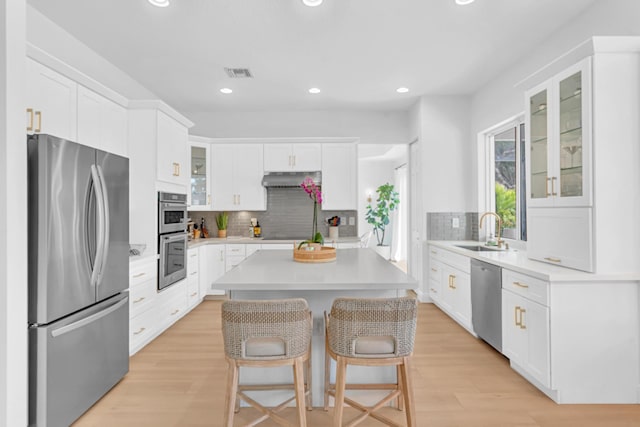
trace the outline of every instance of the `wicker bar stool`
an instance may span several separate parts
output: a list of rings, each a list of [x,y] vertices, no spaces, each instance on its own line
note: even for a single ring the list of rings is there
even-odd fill
[[[246,425],[253,426],[269,418],[284,426],[293,425],[277,413],[286,407],[291,401],[296,400],[299,426],[307,427],[305,408],[311,411],[311,367],[310,363],[312,326],[311,313],[305,299],[285,299],[281,300],[228,300],[222,304],[222,327],[225,353],[229,368],[228,373],[224,420],[224,427],[233,427],[234,413],[239,410],[239,400],[243,400],[261,412],[263,416]],[[240,367],[275,367],[288,365],[293,367],[294,384],[256,385],[238,385]],[[294,396],[273,408],[267,408],[248,396],[244,391],[257,390],[273,390],[276,389],[294,389]]]
[[[400,410],[404,407],[407,426],[416,427],[416,421],[411,377],[409,370],[410,357],[413,351],[417,316],[417,299],[411,297],[368,299],[350,298],[338,298],[333,303],[330,316],[325,313],[326,331],[324,410],[328,410],[329,395],[335,398],[333,423],[334,427],[342,426],[343,411],[345,403],[363,412],[346,425],[350,427],[359,424],[369,416],[389,426],[400,426],[392,420],[375,412],[395,399]],[[345,384],[347,365],[374,366],[396,366],[397,383],[371,384]],[[368,407],[345,396],[345,390],[390,390],[389,394],[373,406]],[[336,359],[336,384],[330,384],[330,358]]]

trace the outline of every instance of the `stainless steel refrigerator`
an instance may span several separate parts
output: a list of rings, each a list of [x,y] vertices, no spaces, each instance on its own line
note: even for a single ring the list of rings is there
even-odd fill
[[[129,305],[128,301],[129,197],[129,166],[126,158],[44,134],[28,136],[28,223],[15,226],[27,226],[29,245],[29,424],[40,427],[68,426],[98,400],[128,372]]]

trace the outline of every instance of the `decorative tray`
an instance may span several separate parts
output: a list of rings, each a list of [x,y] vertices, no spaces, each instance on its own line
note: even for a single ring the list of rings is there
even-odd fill
[[[328,246],[321,246],[318,244],[305,244],[299,250],[294,242],[293,257],[294,261],[305,263],[321,263],[332,262],[336,260],[336,249]]]

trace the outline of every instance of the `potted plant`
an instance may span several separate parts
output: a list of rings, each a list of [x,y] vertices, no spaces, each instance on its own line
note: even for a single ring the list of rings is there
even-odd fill
[[[218,230],[218,237],[221,238],[226,238],[227,236],[228,216],[227,212],[220,212],[216,217],[216,223]]]
[[[393,185],[387,183],[378,187],[376,191],[378,195],[376,202],[376,206],[372,207],[370,203],[367,207],[366,218],[367,222],[373,226],[373,231],[376,237],[377,241],[376,251],[387,260],[390,256],[390,249],[388,245],[385,245],[385,234],[386,228],[390,221],[390,213],[396,209],[399,203],[399,193],[395,191]]]

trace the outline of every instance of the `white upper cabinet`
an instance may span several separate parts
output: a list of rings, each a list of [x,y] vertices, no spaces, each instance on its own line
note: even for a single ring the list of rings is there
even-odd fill
[[[322,210],[357,210],[357,156],[356,145],[351,143],[327,143],[322,145],[322,189],[323,197]]]
[[[190,160],[190,190],[188,193],[188,203],[191,208],[195,210],[212,210],[211,179],[211,157],[210,150],[211,144],[194,142],[192,141],[189,148]]]
[[[211,147],[212,185],[212,208],[217,211],[266,210],[266,192],[261,183],[264,173],[263,164],[263,144],[213,144]]]
[[[125,108],[83,86],[79,85],[77,95],[77,142],[86,145],[127,157],[127,112]]]
[[[264,172],[271,172],[298,171],[317,171],[321,169],[321,144],[307,143],[286,144],[280,143],[269,143],[264,145]]]
[[[187,189],[190,176],[188,154],[188,129],[183,125],[166,114],[161,111],[157,111],[157,180],[181,186]]]
[[[591,58],[586,58],[547,81],[526,92],[527,121],[526,126],[526,142],[529,154],[527,168],[529,177],[528,207],[574,206],[592,206],[591,140]]]
[[[27,58],[26,62],[27,78],[27,92],[26,129],[27,133],[45,133],[69,140],[76,141],[77,105],[77,83],[70,79],[35,61]]]

